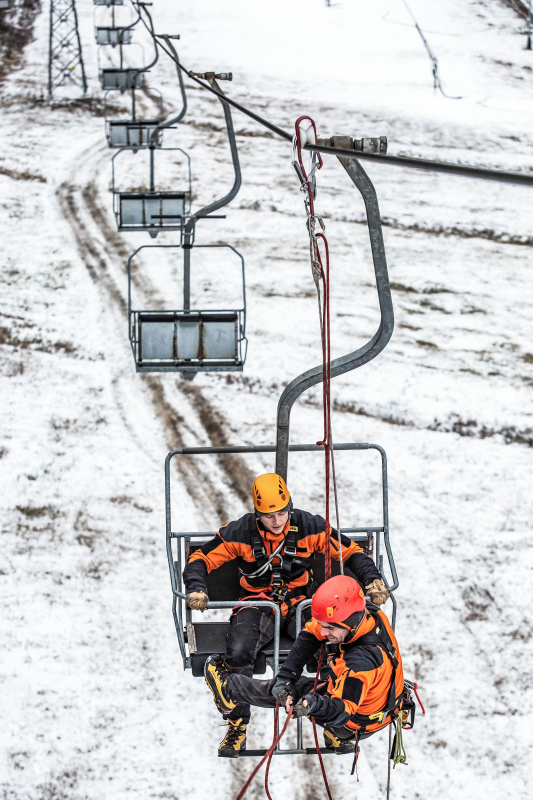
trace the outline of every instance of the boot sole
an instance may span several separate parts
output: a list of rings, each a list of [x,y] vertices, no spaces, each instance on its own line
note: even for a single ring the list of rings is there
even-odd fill
[[[223,753],[219,752],[217,757],[226,758],[232,758],[234,759],[239,757],[242,752],[246,750],[246,747],[241,747],[240,750],[236,751],[235,750],[230,753]]]

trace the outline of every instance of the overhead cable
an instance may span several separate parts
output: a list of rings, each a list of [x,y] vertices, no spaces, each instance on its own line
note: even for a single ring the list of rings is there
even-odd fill
[[[431,49],[428,42],[406,0],[401,0],[409,13],[420,36],[432,63],[432,69],[434,85],[434,89],[438,89],[445,98],[458,100],[463,98],[460,96],[450,96],[443,90],[441,79],[439,75],[438,60]]]
[[[533,173],[521,173],[464,165],[406,156],[383,155],[375,153],[357,151],[324,145],[305,144],[304,149],[311,151],[338,156],[350,157],[387,165],[418,169],[426,171],[453,174],[463,177],[474,178],[528,186],[533,186]],[[155,34],[154,37],[157,44],[191,80],[195,82],[204,89],[222,99],[227,103],[283,139],[292,142],[293,135],[234,100],[227,94],[223,94],[197,76],[180,62],[178,55],[170,40],[175,37],[171,35],[159,35]],[[142,6],[142,10],[150,17],[146,7]],[[149,27],[143,19],[144,24]]]

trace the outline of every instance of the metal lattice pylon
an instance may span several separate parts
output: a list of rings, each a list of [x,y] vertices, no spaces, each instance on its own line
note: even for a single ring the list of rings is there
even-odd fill
[[[81,43],[78,28],[78,23],[75,0],[50,0],[49,60],[48,79],[48,91],[49,97],[53,97],[54,89],[66,83],[82,89],[85,95],[87,88],[87,83],[82,55]]]

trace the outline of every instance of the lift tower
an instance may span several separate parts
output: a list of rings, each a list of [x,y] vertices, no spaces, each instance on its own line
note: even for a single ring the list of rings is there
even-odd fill
[[[82,88],[84,95],[87,90],[87,83],[83,61],[81,45],[78,28],[78,21],[75,0],[50,0],[49,56],[48,75],[48,95],[52,99],[55,88],[67,83],[73,86]]]

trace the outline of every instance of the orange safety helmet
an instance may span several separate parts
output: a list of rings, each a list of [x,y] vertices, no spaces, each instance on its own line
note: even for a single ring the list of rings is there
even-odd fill
[[[261,514],[275,513],[284,509],[290,504],[291,497],[284,480],[281,476],[275,473],[267,473],[257,477],[253,484],[252,490],[254,507]]]
[[[346,575],[338,575],[327,580],[316,591],[312,599],[312,615],[315,620],[332,624],[341,627],[352,628],[348,621],[353,614],[363,611],[366,607],[366,602],[364,592],[356,580]]]

